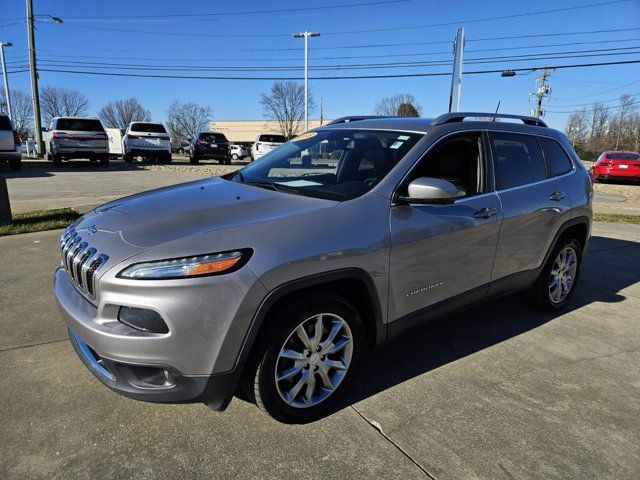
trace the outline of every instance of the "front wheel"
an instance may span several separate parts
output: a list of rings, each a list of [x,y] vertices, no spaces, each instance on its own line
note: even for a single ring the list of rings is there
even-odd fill
[[[132,154],[130,153],[125,153],[123,156],[124,162],[127,163],[132,163],[134,158]]]
[[[233,161],[234,160],[238,160],[239,158],[239,156],[238,155],[234,153],[232,156]]]
[[[526,293],[530,304],[540,310],[552,312],[560,310],[568,304],[574,292],[580,274],[582,261],[582,245],[578,240],[572,237],[563,237],[557,242],[539,276]]]
[[[199,162],[199,158],[194,155],[195,156],[190,156],[189,162],[191,163],[189,164],[198,164]]]
[[[323,291],[291,301],[265,320],[271,323],[247,367],[245,389],[255,400],[258,407],[276,420],[288,423],[305,423],[315,419],[333,407],[347,388],[352,379],[364,347],[364,328],[358,312],[348,300],[330,291]]]
[[[99,157],[100,164],[103,166],[108,166],[110,163],[110,159],[109,154],[104,154]]]

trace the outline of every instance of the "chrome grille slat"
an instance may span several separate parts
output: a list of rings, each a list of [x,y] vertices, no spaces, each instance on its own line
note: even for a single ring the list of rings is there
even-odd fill
[[[95,297],[95,288],[94,283],[95,273],[108,261],[108,256],[98,252],[96,248],[90,246],[88,241],[84,241],[77,231],[71,225],[63,233],[60,239],[60,245],[63,269],[67,272],[73,285],[80,291],[90,297]]]

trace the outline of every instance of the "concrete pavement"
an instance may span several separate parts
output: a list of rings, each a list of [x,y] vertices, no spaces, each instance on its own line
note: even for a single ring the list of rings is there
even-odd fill
[[[526,307],[517,295],[500,299],[431,324],[366,356],[354,387],[338,412],[308,426],[287,426],[272,421],[253,406],[235,398],[227,412],[217,414],[200,405],[152,405],[125,399],[104,388],[82,365],[69,344],[52,296],[51,273],[58,262],[57,245],[59,231],[0,238],[0,426],[0,479],[27,478],[447,478],[599,478],[640,478],[640,252],[640,226],[596,223],[585,269],[571,308],[558,315],[543,315]]]

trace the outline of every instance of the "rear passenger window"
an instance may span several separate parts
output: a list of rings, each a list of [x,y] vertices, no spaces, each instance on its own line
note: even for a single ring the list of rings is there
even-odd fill
[[[571,161],[564,149],[557,141],[549,138],[541,137],[540,140],[543,150],[546,162],[549,169],[553,175],[560,175],[568,172],[572,170],[573,166]]]
[[[539,144],[534,136],[508,133],[494,133],[490,134],[493,156],[495,165],[496,189],[505,189],[515,187],[542,180],[546,178],[545,164]]]

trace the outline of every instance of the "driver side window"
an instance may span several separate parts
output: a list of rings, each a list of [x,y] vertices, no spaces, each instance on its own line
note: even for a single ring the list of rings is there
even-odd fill
[[[470,197],[485,192],[484,164],[482,142],[482,133],[466,133],[446,138],[429,150],[425,156],[420,160],[412,172],[407,184],[416,178],[425,177],[442,179],[451,182],[458,189],[458,198]]]

